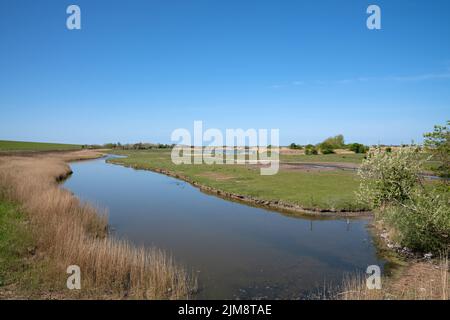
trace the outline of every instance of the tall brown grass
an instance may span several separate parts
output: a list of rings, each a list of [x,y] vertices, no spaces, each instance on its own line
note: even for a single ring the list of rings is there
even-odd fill
[[[366,285],[366,280],[365,276],[358,274],[346,277],[341,291],[335,298],[345,300],[445,300],[449,300],[450,286],[448,274],[449,272],[449,267],[447,255],[442,255],[444,256],[434,262],[414,262],[407,267],[398,275],[388,278],[382,278],[382,288],[378,290],[376,289],[368,289]]]
[[[172,259],[163,252],[155,248],[137,248],[125,241],[109,237],[106,214],[87,204],[81,202],[68,191],[60,188],[57,182],[72,173],[65,161],[93,156],[82,152],[64,154],[27,157],[0,157],[0,197],[19,203],[27,215],[32,232],[37,242],[37,250],[42,258],[47,261],[46,276],[53,284],[49,285],[65,292],[70,299],[74,294],[65,288],[66,268],[70,265],[78,265],[81,271],[82,289],[77,293],[77,297],[88,298],[117,298],[170,299],[189,298],[190,293],[195,289],[195,279],[184,269],[176,265]]]

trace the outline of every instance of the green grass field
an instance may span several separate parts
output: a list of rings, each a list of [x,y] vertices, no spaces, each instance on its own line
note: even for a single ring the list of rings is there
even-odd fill
[[[318,171],[280,170],[277,175],[267,176],[262,176],[259,169],[253,166],[235,165],[176,165],[172,163],[169,150],[152,150],[150,151],[113,151],[117,154],[127,155],[127,158],[109,160],[114,163],[126,165],[139,169],[164,169],[187,177],[191,180],[213,188],[242,195],[255,197],[265,200],[280,200],[301,206],[306,209],[327,209],[359,211],[367,209],[357,202],[355,194],[359,184],[358,178],[354,172],[339,170],[328,171],[324,170]],[[330,162],[335,161],[335,155],[319,156],[324,161]]]
[[[0,152],[3,151],[53,151],[68,150],[72,150],[81,149],[81,145],[67,144],[48,143],[32,142],[8,141],[0,140]]]
[[[15,280],[21,275],[25,268],[23,261],[28,252],[28,248],[32,247],[33,243],[30,235],[26,227],[23,215],[17,206],[7,202],[5,202],[0,199],[0,287],[6,285]]]

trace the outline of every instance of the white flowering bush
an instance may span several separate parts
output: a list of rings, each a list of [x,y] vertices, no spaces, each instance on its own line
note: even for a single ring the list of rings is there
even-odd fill
[[[421,160],[417,147],[403,147],[394,152],[386,152],[379,148],[369,152],[367,157],[363,162],[359,169],[358,174],[361,180],[358,196],[359,200],[373,208],[383,207],[392,203],[401,203],[411,198],[413,191],[420,182],[420,173],[423,161]]]

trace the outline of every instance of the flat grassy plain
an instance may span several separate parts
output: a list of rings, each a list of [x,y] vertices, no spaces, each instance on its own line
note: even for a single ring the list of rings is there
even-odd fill
[[[50,151],[75,150],[83,148],[81,145],[67,144],[49,143],[33,142],[11,141],[0,140],[0,152],[5,151]]]
[[[206,164],[190,165],[176,165],[172,163],[170,150],[159,150],[129,151],[115,150],[111,153],[129,156],[125,158],[119,158],[108,160],[112,163],[119,164],[139,169],[156,170],[165,170],[186,177],[192,182],[219,190],[269,201],[281,201],[302,207],[307,210],[356,211],[364,211],[368,209],[362,204],[358,203],[355,193],[359,185],[359,180],[355,172],[340,170],[290,170],[282,167],[276,175],[268,176],[262,176],[258,167],[247,165]],[[320,159],[324,162],[336,162],[336,155],[311,156],[319,158],[313,158],[297,155],[294,160],[302,159],[305,163]]]

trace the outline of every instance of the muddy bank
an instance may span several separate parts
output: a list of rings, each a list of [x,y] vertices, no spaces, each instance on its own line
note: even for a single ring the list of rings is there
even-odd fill
[[[307,171],[305,172],[312,171],[330,171],[339,169],[342,170],[357,171],[360,165],[351,163],[345,163],[317,162],[280,162],[280,169],[290,170]]]

